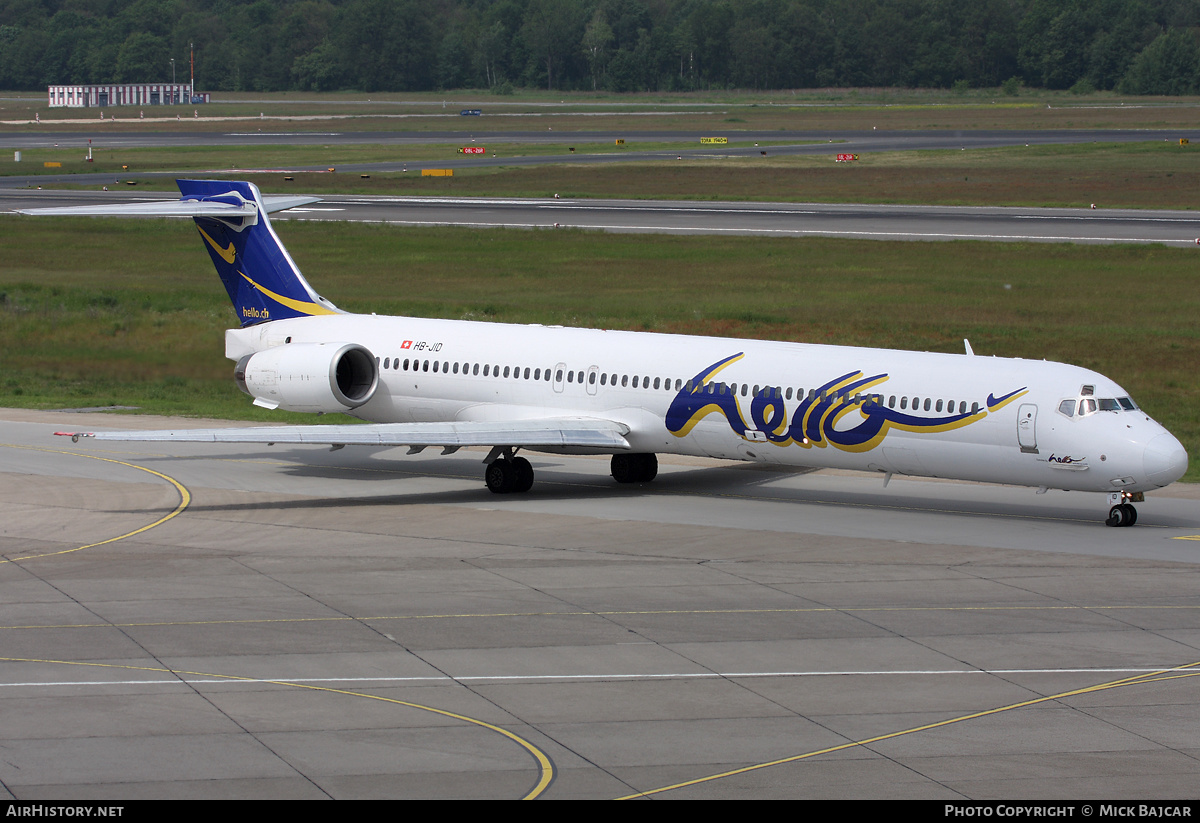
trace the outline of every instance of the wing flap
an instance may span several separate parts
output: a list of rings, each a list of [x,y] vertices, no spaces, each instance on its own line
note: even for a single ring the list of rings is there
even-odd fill
[[[55,432],[60,436],[93,438],[99,440],[154,442],[279,443],[325,445],[420,446],[443,446],[580,447],[626,450],[632,448],[624,436],[629,433],[629,426],[612,421],[590,418],[546,418],[520,421],[454,422],[346,425],[281,426],[211,429],[96,432]]]

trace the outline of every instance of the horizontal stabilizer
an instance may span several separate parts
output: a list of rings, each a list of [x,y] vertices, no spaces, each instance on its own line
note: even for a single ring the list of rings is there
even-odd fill
[[[625,436],[630,431],[627,426],[612,421],[588,418],[548,418],[544,419],[512,421],[410,423],[352,425],[272,426],[238,428],[109,432],[55,432],[59,436],[86,437],[102,440],[164,442],[284,443],[289,444],[399,446],[448,446],[575,447],[626,450],[631,448]]]
[[[259,207],[252,201],[228,202],[185,198],[177,200],[120,204],[38,208],[17,210],[19,214],[34,216],[106,216],[129,217],[168,217],[189,218],[200,217],[223,218],[257,216]],[[263,198],[263,202],[266,212],[272,213],[321,201],[318,197],[280,196]]]
[[[263,202],[265,209],[269,213],[273,213],[314,203],[320,202],[322,198],[309,196],[263,196]]]

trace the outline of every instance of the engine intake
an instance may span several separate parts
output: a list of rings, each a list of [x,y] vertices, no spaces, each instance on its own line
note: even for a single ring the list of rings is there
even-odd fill
[[[342,412],[359,407],[371,399],[378,384],[378,368],[373,354],[362,345],[349,343],[298,343],[282,345],[240,358],[235,368],[235,380],[241,390],[254,398],[256,405],[300,412]]]

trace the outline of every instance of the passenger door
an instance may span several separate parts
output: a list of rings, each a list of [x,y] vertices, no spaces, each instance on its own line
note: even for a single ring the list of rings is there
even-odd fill
[[[1038,453],[1036,437],[1036,426],[1037,406],[1033,404],[1023,404],[1018,408],[1017,430],[1018,442],[1022,453]]]

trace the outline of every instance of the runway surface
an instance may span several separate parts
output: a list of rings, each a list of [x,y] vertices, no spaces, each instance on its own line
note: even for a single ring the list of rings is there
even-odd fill
[[[690,234],[730,234],[779,237],[827,236],[869,240],[971,240],[1033,242],[1116,243],[1157,243],[1195,247],[1200,236],[1200,213],[1182,211],[1009,208],[671,201],[360,196],[356,195],[324,195],[321,203],[276,214],[274,220],[326,220],[372,222],[414,226],[441,225],[524,228],[576,228],[601,231]],[[39,191],[0,191],[0,210],[151,200],[178,199],[166,193]]]
[[[325,197],[324,202],[279,215],[284,219],[372,221],[404,225],[452,225],[478,227],[548,228],[557,227],[620,232],[684,234],[728,234],[783,237],[824,236],[880,240],[962,240],[1102,243],[1159,243],[1194,246],[1200,238],[1200,214],[1180,211],[1002,208],[707,202],[475,198],[369,198],[346,195]]]
[[[130,426],[128,417],[0,409],[0,702],[5,717],[0,792],[17,799],[175,797],[655,797],[1188,798],[1200,776],[1196,666],[1200,661],[1200,493],[1187,486],[1148,497],[1134,529],[1106,529],[1102,502],[1090,496],[954,483],[823,472],[772,471],[750,465],[666,459],[655,483],[624,488],[608,479],[606,460],[531,455],[539,480],[529,495],[498,498],[483,489],[481,452],[405,457],[397,450],[72,443],[52,430]],[[139,417],[135,426],[179,426],[181,421]]]

